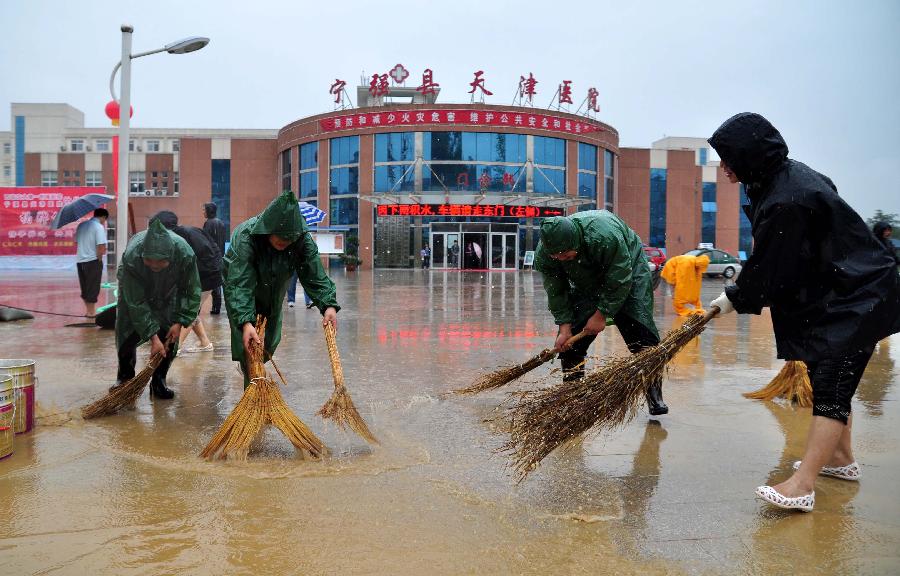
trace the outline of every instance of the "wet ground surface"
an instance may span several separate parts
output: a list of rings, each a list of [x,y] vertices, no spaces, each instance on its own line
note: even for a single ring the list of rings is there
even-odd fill
[[[551,455],[526,481],[517,485],[496,450],[505,438],[483,421],[505,397],[503,390],[472,398],[444,397],[445,391],[468,384],[480,371],[523,360],[552,344],[555,332],[538,274],[385,271],[335,272],[340,304],[338,339],[346,381],[359,409],[383,444],[375,449],[314,415],[331,392],[332,381],[319,314],[301,307],[285,310],[284,336],[276,357],[291,386],[283,392],[288,404],[328,445],[334,455],[322,461],[302,460],[278,432],[269,432],[247,462],[205,462],[196,456],[241,397],[241,379],[230,359],[226,316],[204,317],[217,351],[181,356],[173,364],[168,382],[178,395],[169,402],[141,398],[135,411],[87,422],[71,416],[82,405],[102,395],[116,375],[113,332],[64,326],[79,320],[40,315],[34,321],[0,324],[0,358],[36,359],[40,420],[34,432],[16,437],[14,455],[0,462],[0,573],[9,574],[582,574],[858,574],[900,573],[900,501],[896,494],[900,474],[899,337],[880,342],[854,400],[854,443],[864,479],[859,483],[820,479],[813,514],[782,512],[753,499],[754,487],[788,477],[792,461],[801,458],[811,410],[744,399],[740,394],[763,386],[779,371],[769,317],[729,316],[718,320],[674,361],[664,389],[671,414],[653,420],[644,412],[622,430],[585,439],[566,452]],[[24,273],[0,278],[0,303],[77,313],[81,310],[74,274]],[[657,290],[656,319],[662,332],[678,323],[664,288]],[[616,329],[609,329],[591,347],[597,356],[625,351]],[[704,303],[721,292],[722,279],[704,280]],[[552,375],[542,367],[520,389]]]

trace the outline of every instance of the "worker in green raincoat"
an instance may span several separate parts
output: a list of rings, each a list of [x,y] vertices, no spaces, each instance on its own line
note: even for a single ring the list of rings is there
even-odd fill
[[[200,305],[201,290],[195,254],[186,241],[166,229],[157,219],[152,219],[147,231],[137,233],[130,239],[118,269],[118,298],[115,331],[118,354],[117,386],[135,376],[136,347],[149,340],[151,344],[151,355],[158,353],[165,356],[152,375],[150,386],[150,397],[172,399],[175,393],[166,386],[166,376],[170,365],[177,352],[181,329],[191,324],[197,316]]]
[[[543,275],[543,284],[548,297],[548,306],[559,328],[554,348],[558,351],[566,381],[582,377],[588,348],[598,334],[606,328],[609,318],[617,326],[629,350],[635,353],[646,347],[657,345],[660,341],[653,317],[653,299],[652,280],[641,238],[613,213],[603,210],[581,212],[567,217],[551,217],[542,222],[534,267]],[[651,415],[667,414],[668,408],[662,400],[661,378],[650,385],[647,394],[648,409]],[[568,339],[583,331],[588,334],[569,347],[565,344]]]
[[[330,324],[336,329],[338,305],[334,283],[327,275],[321,262],[316,244],[310,233],[306,223],[300,214],[298,201],[290,190],[279,195],[262,213],[240,224],[233,232],[230,246],[224,258],[224,296],[231,328],[232,359],[241,363],[245,388],[249,384],[247,367],[245,362],[251,341],[260,342],[255,326],[258,313],[268,319],[265,336],[265,350],[268,358],[273,354],[281,339],[282,307],[289,281],[295,272],[306,293],[323,315],[323,325]]]

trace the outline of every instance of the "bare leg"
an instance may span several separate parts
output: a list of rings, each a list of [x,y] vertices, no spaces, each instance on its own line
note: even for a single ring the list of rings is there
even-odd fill
[[[93,303],[85,302],[85,316],[91,317],[96,315],[96,303]]]
[[[772,487],[784,496],[791,498],[806,495],[813,492],[816,480],[821,468],[832,461],[845,433],[849,445],[850,437],[849,426],[844,425],[840,420],[833,419],[822,416],[814,416],[809,431],[807,445],[800,467],[788,480]]]
[[[206,347],[211,343],[207,335],[202,320],[193,326],[194,331],[198,338],[200,347]]]
[[[183,349],[183,345],[185,341],[188,337],[193,330],[194,332],[194,324],[184,327],[181,331],[179,341],[179,349]],[[199,339],[199,334],[198,337]]]
[[[852,420],[852,414],[848,419],[848,423],[844,428],[837,447],[832,457],[826,465],[833,467],[840,467],[848,465],[854,462],[855,458],[853,454],[851,438]]]

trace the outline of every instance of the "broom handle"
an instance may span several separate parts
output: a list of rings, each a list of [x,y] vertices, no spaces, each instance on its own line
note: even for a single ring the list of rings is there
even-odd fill
[[[335,386],[336,389],[344,385],[344,380],[342,368],[336,342],[336,335],[334,327],[328,322],[324,327],[328,352]]]

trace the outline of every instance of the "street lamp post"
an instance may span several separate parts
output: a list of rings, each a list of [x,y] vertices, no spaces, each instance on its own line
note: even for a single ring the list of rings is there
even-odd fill
[[[204,37],[192,37],[168,44],[161,48],[136,54],[131,54],[133,27],[124,23],[121,27],[122,37],[122,52],[120,62],[114,67],[110,79],[110,92],[113,100],[119,102],[119,116],[118,178],[117,185],[118,189],[116,235],[116,259],[119,264],[127,244],[128,234],[129,167],[128,162],[130,143],[130,98],[131,60],[141,57],[165,51],[171,54],[184,54],[198,50],[209,44],[209,39]],[[121,98],[117,100],[114,88],[115,75],[121,67],[120,90]]]

